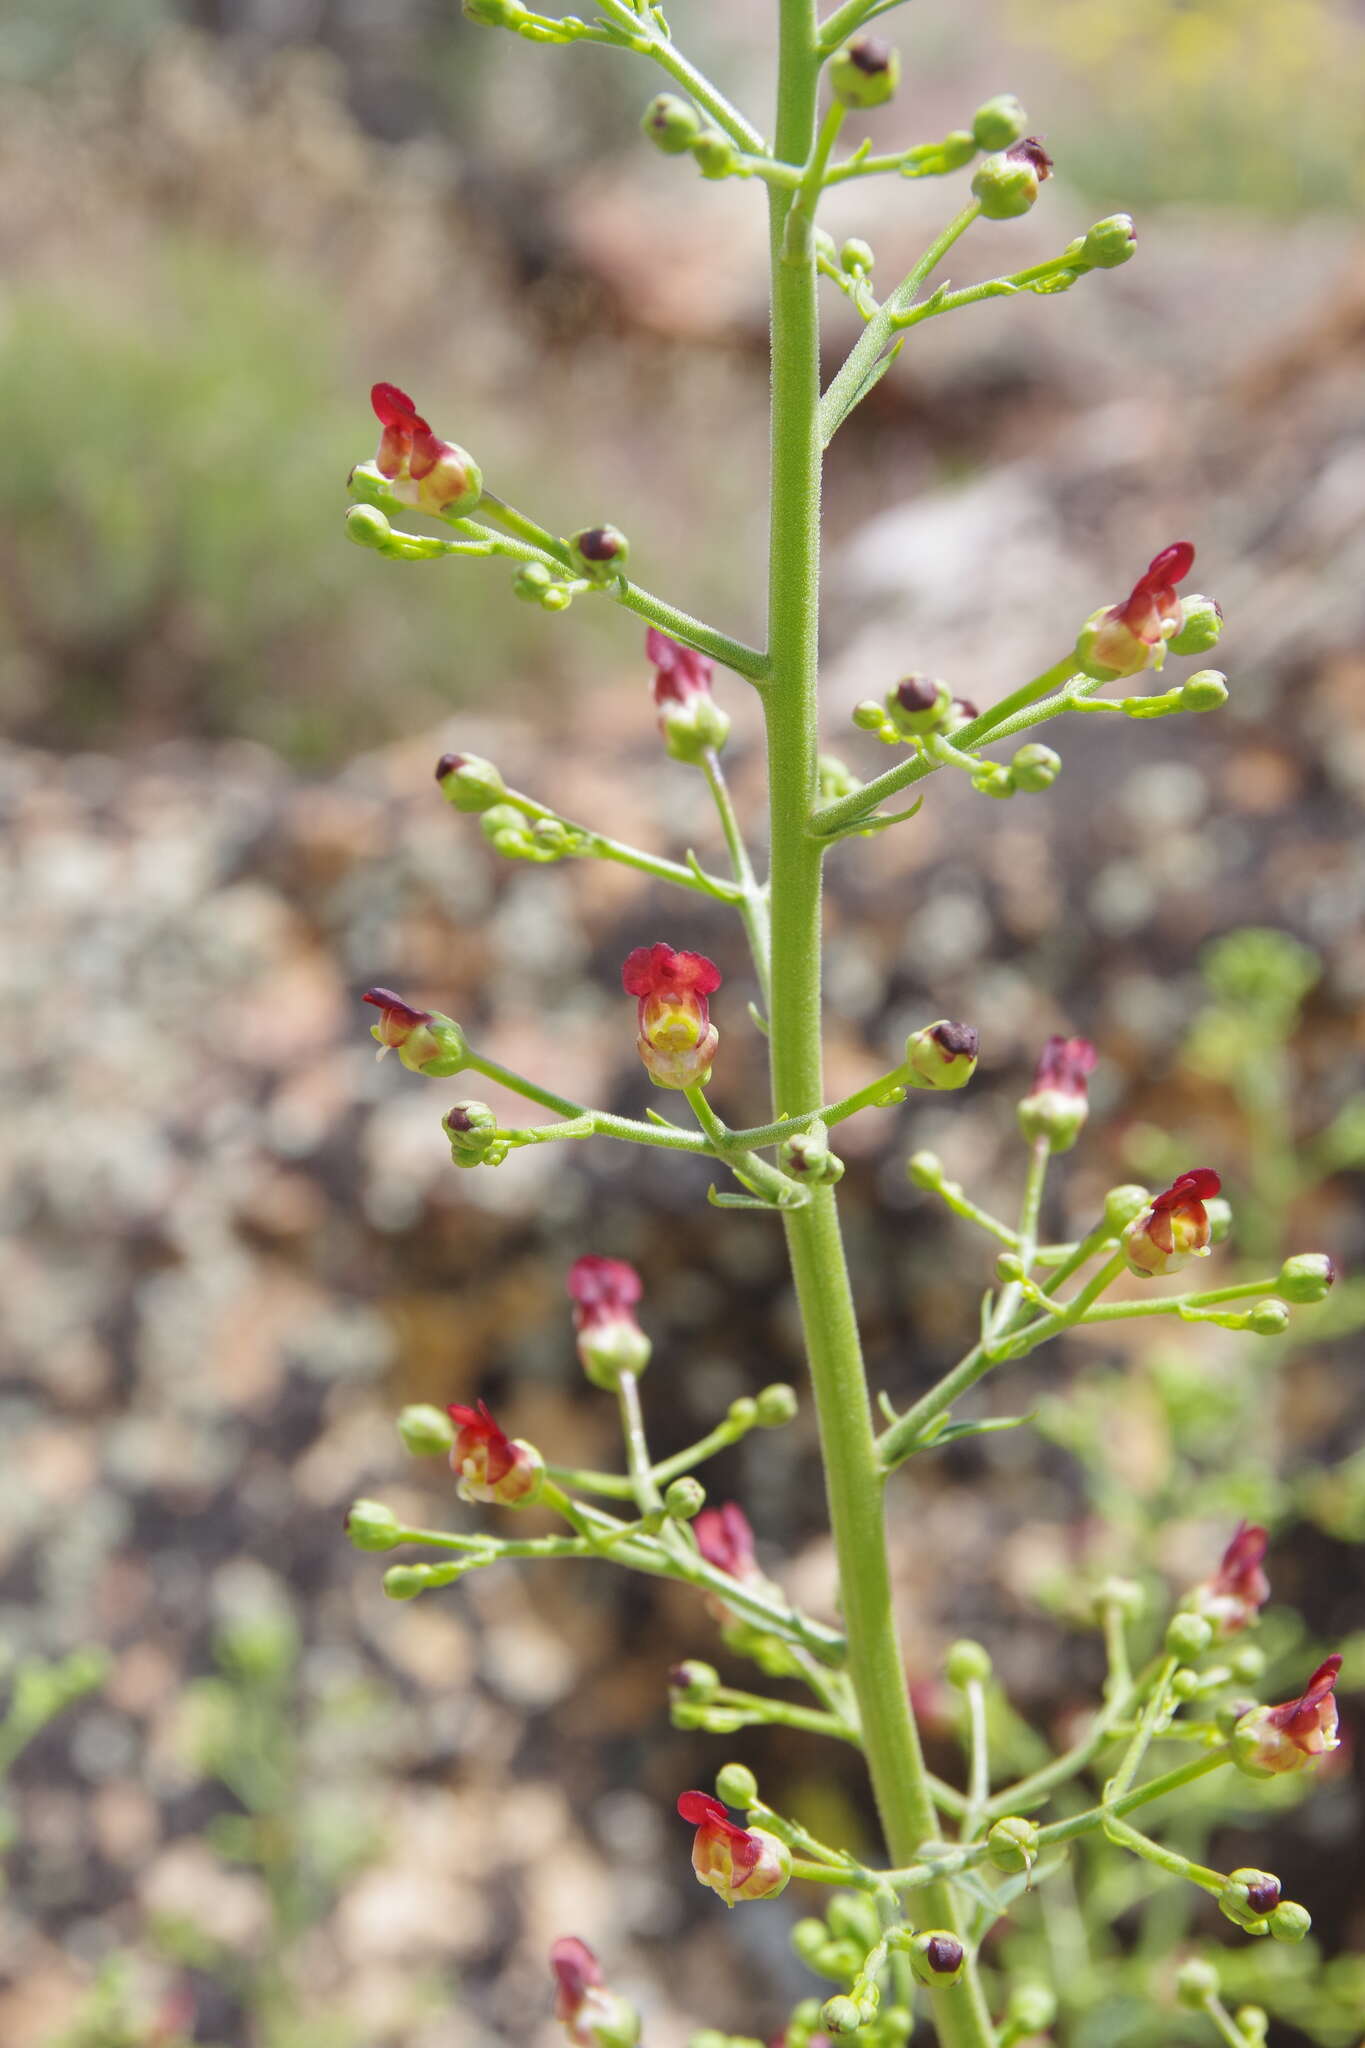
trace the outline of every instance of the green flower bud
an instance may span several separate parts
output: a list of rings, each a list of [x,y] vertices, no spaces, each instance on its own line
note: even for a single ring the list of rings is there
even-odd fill
[[[1165,1636],[1165,1646],[1168,1654],[1184,1660],[1197,1657],[1205,1652],[1213,1641],[1213,1630],[1209,1622],[1201,1615],[1194,1613],[1177,1613],[1169,1622]]]
[[[881,38],[865,34],[856,36],[835,54],[828,67],[829,84],[836,98],[844,107],[865,109],[879,106],[890,100],[898,87],[900,72],[900,54]]]
[[[677,155],[688,151],[703,129],[701,117],[690,103],[673,94],[663,92],[649,103],[642,118],[641,127],[645,136],[666,154]]]
[[[1226,1880],[1218,1896],[1217,1903],[1224,1916],[1249,1932],[1259,1935],[1267,1931],[1268,1917],[1280,1904],[1280,1881],[1274,1874],[1256,1868],[1244,1867],[1233,1871]]]
[[[940,1090],[955,1090],[967,1085],[976,1069],[979,1053],[979,1035],[973,1026],[944,1019],[913,1033],[907,1040],[905,1051],[905,1075],[908,1086]]]
[[[690,1521],[697,1515],[705,1504],[706,1492],[701,1482],[691,1475],[685,1475],[671,1481],[664,1494],[665,1511],[671,1519],[679,1521]]]
[[[1009,772],[1016,788],[1027,793],[1038,793],[1050,787],[1060,773],[1062,765],[1061,757],[1051,748],[1037,743],[1031,743],[1017,750],[1009,764]]]
[[[1027,128],[1027,116],[1017,97],[1008,93],[994,96],[977,109],[972,121],[972,137],[975,148],[992,153],[1002,151],[1021,137]]]
[[[855,706],[851,716],[852,723],[860,729],[879,733],[886,722],[887,715],[882,705],[873,700],[862,700]]]
[[[1039,2033],[1051,2025],[1057,2014],[1057,1999],[1051,1988],[1039,1982],[1026,1982],[1016,1986],[1010,1993],[1006,2009],[1006,2019],[1010,2029],[1026,2035]]]
[[[402,1539],[401,1527],[391,1510],[379,1502],[362,1498],[354,1503],[346,1517],[345,1532],[354,1548],[367,1551],[385,1551],[397,1546]]]
[[[732,173],[738,160],[738,153],[733,143],[719,130],[704,128],[691,144],[691,152],[704,177],[713,180],[723,179]]]
[[[1008,800],[1017,793],[1017,786],[1011,770],[1003,764],[984,761],[971,779],[972,787],[979,793],[997,800]]]
[[[1187,1667],[1181,1667],[1174,1672],[1170,1681],[1172,1696],[1180,1700],[1187,1700],[1195,1696],[1200,1687],[1199,1673]]]
[[[753,1771],[741,1763],[730,1762],[720,1768],[716,1776],[716,1796],[727,1806],[747,1812],[758,1800],[758,1783]]]
[[[1196,672],[1179,687],[1179,697],[1182,708],[1197,712],[1205,712],[1220,708],[1228,700],[1229,692],[1225,676],[1219,671],[1210,669]]]
[[[783,1143],[778,1156],[780,1167],[794,1178],[818,1185],[834,1184],[842,1178],[845,1170],[844,1162],[831,1150],[823,1125],[817,1125],[807,1131],[795,1134]]]
[[[1131,216],[1120,212],[1097,223],[1090,228],[1082,241],[1081,256],[1088,266],[1100,268],[1118,267],[1130,260],[1136,252],[1136,234]]]
[[[720,1677],[715,1668],[703,1661],[689,1659],[670,1668],[668,1680],[671,1691],[694,1699],[703,1699],[719,1689]]]
[[[1311,1929],[1311,1914],[1298,1902],[1285,1900],[1280,1902],[1269,1915],[1269,1931],[1273,1938],[1282,1942],[1295,1943],[1302,1941]]]
[[[477,1101],[465,1101],[453,1105],[443,1118],[443,1127],[450,1142],[452,1162],[461,1169],[473,1169],[485,1164],[496,1166],[505,1159],[508,1149],[507,1141],[500,1136],[497,1116],[488,1104]]]
[[[1097,1618],[1102,1618],[1105,1607],[1114,1607],[1126,1620],[1137,1620],[1144,1614],[1148,1605],[1146,1590],[1138,1581],[1111,1575],[1098,1588],[1095,1600]]]
[[[972,132],[965,130],[955,130],[948,133],[937,146],[933,159],[934,169],[942,175],[964,167],[977,155],[978,146]],[[913,158],[902,167],[902,175],[913,175],[915,166]]]
[[[446,752],[440,757],[435,770],[436,780],[444,798],[462,813],[483,813],[506,797],[506,786],[500,773],[494,764],[479,756]]]
[[[551,571],[545,564],[538,561],[529,561],[520,565],[514,578],[513,591],[515,596],[525,602],[541,604],[554,581]]]
[[[756,1422],[759,1427],[770,1428],[784,1425],[794,1420],[798,1412],[798,1396],[791,1386],[784,1383],[774,1383],[761,1390],[756,1398]]]
[[[581,531],[572,538],[570,546],[578,572],[598,582],[606,582],[624,571],[629,555],[629,544],[625,535],[613,525],[601,525]]]
[[[949,684],[943,679],[917,673],[903,677],[888,693],[885,700],[885,711],[897,733],[907,737],[926,734],[940,730],[951,712],[953,697]]]
[[[875,261],[874,251],[866,241],[858,238],[850,238],[844,242],[839,253],[839,266],[846,275],[857,277],[865,276],[872,271]]]
[[[527,16],[528,10],[521,0],[462,0],[464,15],[472,22],[483,25],[514,29]]]
[[[511,805],[501,804],[490,808],[482,814],[481,829],[485,838],[495,850],[507,857],[518,857],[531,847],[531,824],[524,814]]]
[[[1246,2048],[1265,2048],[1269,2025],[1269,2016],[1263,2007],[1246,2005],[1237,2009],[1234,2019],[1246,2043]]]
[[[1116,1237],[1146,1208],[1151,1198],[1149,1190],[1136,1184],[1123,1184],[1110,1190],[1105,1199],[1103,1220],[1107,1233]]]
[[[1245,1644],[1233,1649],[1229,1657],[1229,1663],[1233,1676],[1242,1683],[1254,1684],[1264,1676],[1267,1662],[1265,1652],[1255,1644]]]
[[[990,156],[981,164],[972,181],[972,192],[980,203],[983,216],[988,219],[1000,220],[1022,216],[1036,203],[1041,182],[1051,175],[1052,161],[1037,138],[1027,137],[1016,142],[1003,152]]]
[[[745,1429],[755,1426],[758,1420],[756,1399],[748,1396],[740,1396],[731,1402],[727,1410],[727,1420],[732,1424]]]
[[[1248,1328],[1256,1334],[1267,1336],[1281,1336],[1288,1328],[1290,1319],[1288,1309],[1283,1302],[1268,1298],[1255,1304],[1248,1315]]]
[[[414,1456],[448,1455],[454,1443],[455,1429],[450,1417],[432,1404],[411,1404],[400,1410],[396,1425],[405,1448]]]
[[[1231,1205],[1224,1196],[1207,1198],[1204,1205],[1210,1228],[1210,1244],[1215,1245],[1225,1243],[1231,1234],[1233,1217]]]
[[[1224,621],[1222,612],[1215,599],[1197,593],[1181,598],[1181,624],[1168,643],[1171,653],[1182,656],[1195,656],[1211,650],[1219,641]]]
[[[1005,1816],[991,1826],[987,1838],[987,1851],[990,1862],[1003,1872],[1016,1874],[1030,1869],[1037,1856],[1038,1827],[1024,1816]]]
[[[1181,1967],[1176,1980],[1176,1997],[1181,2006],[1194,2010],[1202,2010],[1219,1994],[1220,1980],[1217,1969],[1204,1958],[1192,1958]]]
[[[386,552],[392,537],[392,528],[388,519],[378,508],[358,503],[349,509],[346,516],[346,535],[353,543],[380,552]]]
[[[857,775],[839,758],[828,754],[820,754],[817,764],[819,800],[823,804],[832,803],[863,788],[863,779]]]
[[[856,1943],[864,1953],[874,1947],[881,1935],[881,1927],[875,1904],[867,1895],[853,1892],[836,1892],[831,1899],[826,1916],[830,1931],[840,1939]]]
[[[992,1674],[992,1661],[984,1646],[972,1639],[959,1639],[948,1650],[944,1663],[944,1670],[948,1683],[960,1690],[972,1682],[985,1683]]]
[[[389,1568],[384,1574],[383,1587],[386,1596],[394,1600],[408,1600],[414,1598],[427,1589],[429,1582],[427,1575],[429,1568],[424,1566],[399,1564]]]
[[[1284,1262],[1276,1283],[1277,1291],[1286,1301],[1296,1305],[1310,1305],[1321,1301],[1335,1283],[1338,1271],[1331,1257],[1321,1253],[1307,1253],[1292,1256]]]
[[[963,1944],[955,1934],[945,1930],[928,1930],[915,1935],[909,1950],[912,1971],[919,1983],[932,1988],[949,1988],[960,1981],[967,1959]]]
[[[907,1176],[916,1186],[933,1191],[943,1184],[944,1176],[943,1162],[938,1155],[926,1149],[913,1153],[907,1162]]]
[[[855,2033],[863,2025],[866,2015],[862,2005],[847,1995],[837,1994],[826,2001],[821,2010],[822,2023],[828,2033],[836,2035]]]

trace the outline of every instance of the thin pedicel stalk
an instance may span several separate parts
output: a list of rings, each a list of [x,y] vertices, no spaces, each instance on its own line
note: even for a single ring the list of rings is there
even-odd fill
[[[770,686],[764,697],[769,773],[772,943],[771,1070],[775,1113],[791,1115],[816,1111],[823,1100],[821,1009],[821,847],[806,828],[817,801],[817,714],[821,459],[817,277],[813,254],[783,260],[789,192],[770,187],[772,379],[769,623]],[[879,1464],[859,1337],[833,1188],[813,1188],[809,1204],[783,1217],[817,1408],[853,1681],[873,1786],[892,1858],[904,1860],[939,1835],[895,1627]],[[820,65],[815,0],[781,0],[776,159],[805,163],[814,146]],[[973,1966],[955,1989],[933,1994],[942,2048],[989,2048],[995,2036]],[[954,1903],[946,1885],[926,1888],[925,1910],[942,1928],[955,1929]]]

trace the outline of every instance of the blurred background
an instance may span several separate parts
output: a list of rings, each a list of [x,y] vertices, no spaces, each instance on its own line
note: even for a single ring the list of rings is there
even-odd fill
[[[585,1935],[648,2010],[650,2048],[678,2048],[691,2024],[767,2036],[815,1985],[786,1947],[794,1903],[723,1917],[693,1883],[672,1798],[733,1753],[763,1765],[764,1795],[873,1853],[859,1769],[794,1733],[722,1742],[668,1727],[667,1665],[721,1652],[698,1602],[606,1571],[500,1569],[400,1608],[340,1531],[358,1492],[436,1525],[484,1526],[392,1433],[401,1402],[478,1397],[558,1461],[612,1462],[612,1409],[574,1365],[562,1274],[587,1249],[639,1264],[656,1348],[646,1401],[659,1455],[704,1432],[737,1394],[800,1373],[778,1234],[762,1217],[715,1218],[700,1169],[623,1148],[549,1147],[476,1175],[450,1169],[440,1089],[373,1058],[358,994],[376,981],[456,1015],[491,1054],[586,1102],[643,1111],[619,960],[642,940],[702,946],[724,967],[716,1106],[738,1123],[761,1115],[762,1066],[736,930],[616,868],[506,865],[432,788],[435,756],[457,744],[570,815],[662,851],[714,845],[704,790],[658,744],[637,623],[603,602],[555,618],[513,602],[505,567],[384,562],[344,543],[345,475],[374,449],[369,384],[397,380],[502,493],[558,532],[610,518],[630,534],[641,581],[745,638],[763,633],[765,322],[762,195],[646,150],[636,120],[659,80],[617,53],[537,49],[468,24],[450,0],[0,0],[0,781],[5,813],[0,1621],[10,1704],[0,2038],[27,2048],[448,2048],[549,2041],[547,1943]],[[1047,1230],[1083,1229],[1113,1182],[1216,1164],[1237,1211],[1229,1274],[1273,1273],[1286,1250],[1330,1250],[1347,1277],[1282,1343],[1204,1330],[1076,1342],[1031,1361],[978,1403],[1039,1425],[943,1453],[892,1490],[902,1621],[937,1769],[959,1770],[940,1656],[964,1632],[986,1641],[1024,1721],[1000,1720],[1003,1755],[1064,1732],[1102,1672],[1084,1591],[1114,1569],[1177,1591],[1207,1574],[1242,1514],[1272,1525],[1271,1699],[1334,1646],[1365,1672],[1361,1220],[1365,721],[1365,235],[1360,224],[1365,23],[1347,0],[988,0],[922,5],[890,21],[908,83],[867,125],[883,148],[961,128],[988,94],[1018,91],[1058,163],[1040,206],[955,251],[955,283],[1039,259],[1118,206],[1138,217],[1139,260],[1061,297],[979,307],[925,328],[838,439],[828,479],[826,744],[866,775],[889,759],[847,714],[914,667],[985,705],[1042,666],[1173,537],[1197,541],[1195,585],[1223,602],[1231,704],[1213,719],[1075,721],[1052,795],[990,805],[936,777],[918,822],[830,859],[830,1093],[857,1087],[934,1016],[975,1021],[985,1056],[970,1094],[847,1126],[847,1212],[874,1384],[903,1401],[970,1343],[990,1249],[906,1182],[905,1156],[923,1145],[1008,1214],[1023,1177],[1012,1112],[1047,1032],[1084,1031],[1100,1046],[1093,1130],[1055,1179]],[[1227,1981],[1272,2009],[1274,2048],[1356,2048],[1365,2004],[1357,1751],[1311,1799],[1254,1793],[1174,1819],[1222,1865],[1266,1864],[1313,1910],[1321,1952],[1250,1944],[1195,1899],[1078,1867],[1076,1899],[1022,1907],[1001,1941],[1062,1979],[1064,2048],[1206,2039],[1168,1996],[1191,1937],[1229,1935]],[[744,1500],[766,1563],[817,1609],[832,1593],[809,1414],[712,1468],[713,1497]],[[888,181],[840,191],[828,224],[871,240],[886,289],[957,205],[956,188]],[[761,121],[772,7],[676,3],[674,33]],[[757,819],[756,725],[741,682],[722,677],[736,791]],[[829,367],[854,338],[850,309],[830,293]]]

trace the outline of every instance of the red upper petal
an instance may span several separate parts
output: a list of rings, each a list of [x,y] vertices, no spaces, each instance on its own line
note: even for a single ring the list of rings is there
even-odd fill
[[[425,420],[418,415],[410,397],[393,384],[382,382],[372,386],[371,399],[373,410],[384,427],[410,432],[430,432]]]
[[[1177,584],[1189,574],[1195,559],[1194,545],[1184,541],[1170,544],[1153,558],[1139,584],[1150,588],[1167,587]]]
[[[742,1577],[754,1561],[754,1536],[746,1515],[736,1502],[727,1502],[717,1508],[704,1508],[691,1524],[702,1557],[709,1563],[733,1577]]]
[[[603,1986],[605,1980],[600,1966],[592,1950],[580,1938],[568,1936],[556,1939],[551,1948],[550,1962],[568,2013],[559,2013],[560,2018],[572,2016],[581,2004],[587,1989]]]
[[[712,1833],[721,1833],[728,1837],[734,1847],[737,1866],[741,1861],[740,1845],[753,1854],[742,1856],[743,1862],[750,1864],[757,1858],[759,1848],[746,1829],[731,1821],[723,1804],[713,1796],[697,1791],[690,1791],[678,1796],[677,1807],[678,1814],[687,1821]]]
[[[628,956],[622,971],[623,986],[627,992],[641,998],[666,993],[708,995],[720,987],[723,978],[713,962],[700,954],[676,951],[665,943],[659,942],[650,947],[635,948]]]
[[[1193,1201],[1204,1201],[1218,1195],[1221,1187],[1220,1176],[1212,1169],[1192,1169],[1178,1176],[1170,1187],[1155,1197],[1150,1205],[1155,1214],[1165,1213]]]
[[[575,1261],[568,1274],[567,1290],[571,1298],[585,1309],[629,1308],[640,1300],[643,1289],[639,1273],[627,1262],[596,1255],[584,1255]]]
[[[1046,1041],[1036,1069],[1034,1085],[1036,1090],[1057,1089],[1063,1092],[1081,1095],[1086,1094],[1086,1079],[1097,1063],[1096,1049],[1087,1039],[1054,1035]]]
[[[709,691],[714,665],[710,658],[670,637],[656,628],[650,626],[645,637],[646,656],[656,669],[656,696],[680,698],[689,692]]]

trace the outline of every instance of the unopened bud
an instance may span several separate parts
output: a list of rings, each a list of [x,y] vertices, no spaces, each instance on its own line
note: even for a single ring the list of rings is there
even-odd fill
[[[411,1404],[403,1408],[398,1415],[396,1426],[405,1448],[414,1456],[448,1455],[454,1441],[454,1423],[444,1412],[431,1404]]]
[[[1146,1591],[1139,1582],[1118,1576],[1110,1576],[1104,1580],[1097,1590],[1095,1600],[1096,1615],[1102,1620],[1105,1608],[1114,1608],[1124,1619],[1137,1620],[1144,1614],[1148,1604]]]
[[[816,1185],[832,1185],[842,1178],[845,1170],[844,1163],[830,1148],[824,1126],[818,1123],[808,1131],[797,1133],[783,1143],[778,1154],[780,1167],[794,1178]]]
[[[1090,228],[1083,239],[1081,252],[1086,264],[1098,268],[1118,267],[1130,260],[1136,252],[1136,234],[1132,217],[1124,212],[1103,219]]]
[[[384,553],[392,539],[392,528],[388,518],[376,507],[357,503],[348,510],[345,521],[347,538],[355,544]]]
[[[721,1767],[716,1776],[716,1794],[725,1805],[742,1810],[749,1810],[758,1799],[758,1783],[754,1772],[742,1763],[732,1762]]]
[[[664,1494],[665,1511],[671,1519],[679,1521],[691,1521],[700,1511],[706,1502],[706,1492],[701,1482],[691,1475],[685,1475],[671,1481]]]
[[[514,595],[524,602],[540,604],[554,581],[551,571],[543,562],[529,561],[520,565],[514,577],[513,584]]]
[[[467,813],[481,813],[503,800],[506,794],[506,786],[497,767],[482,757],[447,752],[441,756],[436,766],[435,775],[442,794],[457,810]]]
[[[821,2009],[821,2021],[827,2032],[836,2036],[855,2033],[862,2027],[867,2016],[864,2006],[846,1994],[837,1994],[826,2000]]]
[[[986,101],[975,113],[972,124],[972,137],[977,149],[988,152],[1001,152],[1022,136],[1027,126],[1027,116],[1018,98],[1012,94],[1000,94]]]
[[[984,218],[998,220],[1017,217],[1029,211],[1038,198],[1040,183],[1051,175],[1052,161],[1037,137],[1026,137],[1014,143],[1003,152],[990,156],[981,164],[972,181],[972,192],[979,202]]]
[[[1284,1262],[1276,1283],[1277,1292],[1287,1301],[1295,1305],[1311,1305],[1324,1299],[1336,1280],[1337,1270],[1332,1257],[1321,1253],[1307,1253],[1292,1256]]]
[[[1061,757],[1052,748],[1036,743],[1031,743],[1017,750],[1009,764],[1009,771],[1016,788],[1027,793],[1039,793],[1050,787],[1060,773],[1062,765]]]
[[[1226,677],[1219,671],[1210,669],[1198,671],[1178,687],[1181,707],[1194,712],[1205,712],[1217,709],[1228,701],[1229,692]]]
[[[953,1933],[943,1930],[930,1930],[916,1934],[910,1946],[909,1953],[912,1970],[919,1984],[940,1989],[951,1987],[960,1980],[966,1961],[966,1952],[960,1939]]]
[[[967,1085],[976,1069],[979,1053],[979,1034],[973,1026],[944,1019],[923,1028],[906,1039],[905,1074],[909,1086],[939,1090],[955,1090]]]
[[[450,1142],[452,1162],[459,1168],[467,1169],[500,1164],[507,1154],[507,1141],[500,1134],[497,1116],[488,1104],[477,1101],[466,1101],[454,1104],[443,1119],[443,1127]]]
[[[880,731],[886,720],[886,713],[882,705],[874,700],[866,699],[856,704],[851,715],[851,722],[859,729],[876,732]]]
[[[792,1386],[782,1383],[774,1383],[761,1390],[755,1400],[755,1419],[758,1427],[769,1428],[782,1426],[794,1420],[798,1411],[798,1397]]]
[[[836,98],[847,108],[871,108],[886,103],[896,92],[900,74],[900,54],[882,38],[866,34],[856,36],[835,54],[828,67],[829,84]]]
[[[738,153],[733,143],[720,130],[705,128],[697,136],[691,145],[691,152],[704,177],[713,180],[723,179],[732,173],[738,160]]]
[[[1288,1309],[1282,1301],[1268,1298],[1255,1304],[1248,1315],[1247,1326],[1253,1333],[1264,1336],[1282,1336],[1289,1327],[1290,1318]]]
[[[1057,2014],[1057,1999],[1050,1987],[1038,1982],[1025,1982],[1011,1989],[1006,2009],[1006,2022],[1013,2033],[1028,2035],[1039,2033],[1051,2025]]]
[[[646,109],[641,122],[642,131],[662,152],[669,154],[682,154],[689,150],[702,129],[701,117],[690,103],[673,94],[663,93],[652,100]]]
[[[1105,1199],[1103,1220],[1106,1231],[1111,1235],[1117,1236],[1140,1214],[1150,1201],[1150,1191],[1139,1184],[1123,1184],[1108,1191]]]
[[[993,762],[983,762],[971,778],[973,788],[977,793],[999,800],[1008,800],[1017,793],[1017,786],[1010,768],[1002,764]]]
[[[1219,1245],[1227,1241],[1232,1232],[1233,1214],[1231,1205],[1222,1195],[1205,1200],[1205,1208],[1209,1225],[1211,1245]]]
[[[700,1660],[687,1660],[670,1668],[668,1679],[670,1690],[694,1699],[701,1699],[713,1694],[720,1686],[720,1677],[715,1668]]]
[[[514,30],[527,15],[528,10],[521,0],[462,0],[463,11],[467,19],[480,25],[495,26]]]
[[[401,1527],[391,1510],[377,1501],[363,1499],[354,1503],[346,1517],[345,1532],[353,1547],[366,1551],[385,1551],[397,1546],[403,1540]]]
[[[944,1672],[949,1684],[961,1690],[973,1682],[984,1683],[991,1677],[992,1661],[984,1646],[972,1639],[959,1639],[949,1649],[944,1661]]]
[[[1202,2010],[1219,1994],[1220,1978],[1217,1969],[1204,1958],[1192,1958],[1181,1967],[1176,1982],[1177,2001],[1187,2009]]]
[[[818,791],[821,804],[830,804],[856,792],[863,787],[863,779],[857,775],[839,758],[828,754],[821,754],[817,761]]]
[[[846,275],[857,277],[867,275],[872,271],[875,261],[874,251],[866,241],[858,238],[850,238],[844,242],[839,252],[839,266]]]
[[[1174,1615],[1166,1628],[1165,1647],[1169,1655],[1185,1660],[1201,1656],[1213,1642],[1214,1631],[1208,1620],[1198,1613],[1185,1612]]]
[[[941,1158],[930,1150],[922,1149],[913,1153],[907,1162],[907,1176],[915,1185],[928,1190],[935,1190],[944,1183],[944,1167]]]
[[[1250,1932],[1264,1933],[1267,1918],[1280,1903],[1280,1881],[1274,1874],[1254,1868],[1239,1868],[1230,1874],[1218,1895],[1218,1907],[1225,1917]]]
[[[1031,1869],[1037,1855],[1039,1830],[1035,1824],[1023,1816],[1006,1816],[993,1824],[987,1836],[987,1853],[992,1865],[1004,1872],[1017,1874]]]
[[[921,674],[912,674],[903,678],[888,692],[885,702],[886,711],[897,731],[905,736],[923,735],[941,729],[950,711],[953,699],[950,686],[943,679]]]
[[[1219,641],[1224,623],[1221,609],[1215,600],[1203,594],[1195,593],[1181,599],[1181,624],[1168,642],[1171,653],[1183,656],[1195,656],[1211,650]]]
[[[629,554],[629,545],[625,535],[613,525],[603,525],[584,530],[575,535],[570,544],[576,567],[584,574],[598,581],[606,581],[624,570]]]
[[[1256,1644],[1242,1644],[1232,1650],[1229,1659],[1232,1674],[1240,1682],[1254,1684],[1264,1676],[1267,1661],[1265,1652]]]
[[[1285,1900],[1276,1905],[1269,1915],[1269,1930],[1272,1937],[1282,1942],[1295,1943],[1303,1940],[1311,1929],[1311,1916],[1306,1908],[1297,1902]]]
[[[1265,2048],[1269,2026],[1269,2016],[1264,2008],[1247,2004],[1236,2009],[1234,2021],[1243,2038],[1247,2048]]]

